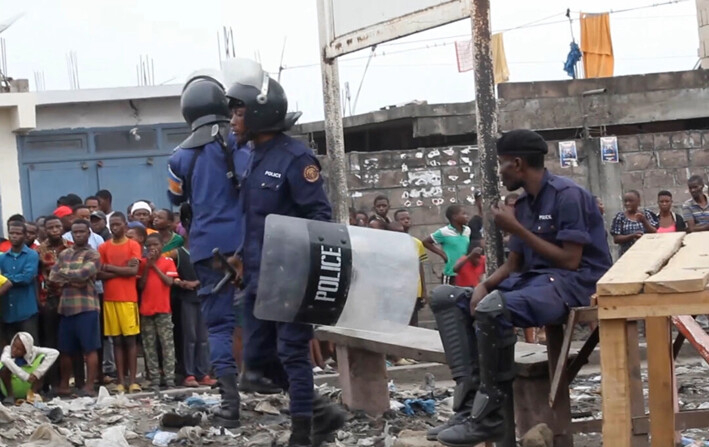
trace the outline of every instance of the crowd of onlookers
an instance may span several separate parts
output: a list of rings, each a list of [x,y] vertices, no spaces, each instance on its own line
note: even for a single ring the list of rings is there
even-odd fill
[[[663,233],[681,231],[694,232],[709,231],[709,204],[705,190],[705,183],[703,177],[699,175],[692,175],[686,183],[691,197],[682,204],[680,214],[673,211],[674,207],[673,198],[671,192],[664,190],[659,192],[657,198],[657,212],[650,211],[646,208],[641,208],[641,196],[638,191],[632,190],[626,192],[623,197],[624,211],[619,212],[613,219],[610,231],[614,241],[619,247],[619,256],[624,253],[645,233]]]
[[[0,364],[0,390],[9,402],[18,397],[32,399],[41,391],[62,395],[94,395],[96,383],[107,384],[116,392],[136,392],[147,386],[153,389],[181,385],[191,387],[215,384],[210,375],[208,340],[197,294],[199,282],[190,261],[188,236],[177,214],[168,209],[158,209],[148,200],[137,200],[124,213],[113,210],[111,192],[104,190],[83,199],[73,194],[60,197],[53,213],[30,222],[21,215],[11,216],[7,223],[7,239],[0,239],[0,342],[4,347]],[[462,205],[454,204],[445,209],[447,224],[421,240],[411,236],[419,261],[418,299],[410,323],[416,325],[427,296],[424,268],[428,250],[443,259],[442,283],[475,288],[485,273],[482,202],[478,193],[475,197],[476,212],[471,219]],[[709,205],[702,176],[691,176],[687,182],[691,198],[683,203],[681,214],[674,211],[671,192],[659,191],[656,212],[641,207],[641,193],[631,190],[623,195],[624,210],[614,217],[609,231],[622,256],[644,233],[709,231]],[[388,197],[376,196],[371,212],[350,210],[350,225],[408,233],[413,225],[410,210],[398,209],[391,217]],[[311,348],[314,365],[323,366],[323,347],[314,341]],[[141,350],[146,367],[140,381],[137,360]],[[241,360],[238,328],[235,334],[235,358]],[[504,205],[515,207],[517,194],[507,194]],[[532,329],[525,332],[526,341],[535,341]],[[603,203],[597,199],[600,212],[604,213]]]
[[[30,222],[21,215],[11,216],[7,223],[7,239],[0,239],[0,340],[3,346],[0,389],[8,402],[18,398],[34,399],[41,390],[57,395],[94,395],[96,383],[107,384],[116,392],[139,392],[146,386],[156,390],[160,387],[214,385],[216,381],[210,377],[209,352],[206,328],[202,319],[197,291],[199,284],[190,260],[186,233],[175,213],[168,209],[158,209],[148,200],[135,201],[125,213],[113,210],[111,192],[104,190],[84,199],[72,194],[59,198],[53,213]],[[146,370],[139,381],[137,360],[142,349]]]

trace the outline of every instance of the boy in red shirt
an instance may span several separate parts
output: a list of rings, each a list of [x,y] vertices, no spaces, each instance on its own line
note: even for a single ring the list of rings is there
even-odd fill
[[[140,308],[143,349],[147,368],[152,381],[151,387],[158,392],[160,384],[160,370],[157,349],[158,338],[162,349],[163,371],[167,388],[175,387],[175,354],[173,326],[170,303],[170,289],[174,281],[178,276],[176,266],[171,258],[161,255],[163,246],[161,238],[157,232],[148,236],[145,243],[148,256],[141,262],[140,277],[138,286],[141,291],[141,301]]]
[[[141,388],[136,382],[137,358],[137,345],[136,338],[140,331],[137,289],[137,276],[142,251],[141,246],[136,242],[125,237],[127,225],[125,215],[119,212],[114,212],[109,219],[109,225],[113,238],[98,247],[102,265],[98,278],[104,281],[104,301],[103,305],[104,335],[113,338],[114,352],[116,364],[118,382],[116,392],[125,392],[124,380],[127,365],[130,381],[129,392],[140,392]]]
[[[482,277],[485,273],[485,256],[482,255],[482,249],[471,244],[470,249],[468,254],[459,258],[453,268],[453,269],[457,274],[455,278],[455,285],[461,287],[474,287],[478,286]]]

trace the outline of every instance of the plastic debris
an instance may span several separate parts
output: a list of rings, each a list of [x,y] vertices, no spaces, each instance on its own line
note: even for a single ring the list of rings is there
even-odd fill
[[[187,405],[191,407],[198,406],[206,406],[206,405],[205,401],[201,398],[196,396],[192,396],[190,397],[189,397],[184,401]]]
[[[435,406],[436,403],[434,399],[408,399],[403,402],[404,408],[401,410],[406,414],[412,416],[415,414],[417,409],[419,409],[429,415],[433,415],[436,411]]]
[[[273,435],[267,432],[256,433],[247,443],[246,446],[249,447],[270,447],[274,443],[274,439]]]
[[[390,380],[388,383],[388,388],[389,392],[396,392],[397,390],[396,385],[395,385],[393,380]]]
[[[181,428],[177,434],[177,439],[183,440],[182,439],[190,441],[195,443],[199,441],[203,435],[204,431],[201,427],[197,426],[190,427],[189,425],[185,427]]]
[[[281,411],[272,404],[272,403],[267,400],[263,400],[256,405],[255,411],[261,413],[275,415],[279,415]]]
[[[15,421],[16,417],[8,408],[3,405],[0,404],[0,424],[4,424],[9,423]]]
[[[390,409],[394,411],[399,411],[406,407],[405,406],[404,404],[398,401],[394,400],[390,400]]]
[[[95,440],[94,439],[86,441],[86,447],[130,447],[126,438],[126,426],[121,425],[108,428],[102,432],[101,439]]]
[[[71,443],[66,438],[55,431],[50,424],[42,424],[34,431],[26,443],[20,445],[23,447],[73,447]]]
[[[178,433],[163,431],[158,430],[155,434],[152,441],[152,445],[164,447],[168,446],[170,442],[178,438]]]

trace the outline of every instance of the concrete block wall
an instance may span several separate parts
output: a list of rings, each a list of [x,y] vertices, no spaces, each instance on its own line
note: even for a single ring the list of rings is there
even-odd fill
[[[709,170],[709,131],[688,130],[679,132],[646,134],[634,136],[623,136],[618,139],[621,159],[623,163],[622,184],[623,190],[635,189],[641,192],[644,207],[656,209],[656,197],[659,190],[666,189],[673,193],[674,202],[676,207],[690,197],[687,188],[687,179],[694,174],[702,175],[706,181]]]
[[[600,185],[607,190],[613,189],[617,191],[613,200],[605,204],[608,210],[616,210],[609,216],[610,220],[616,212],[622,209],[622,193],[631,190],[637,190],[641,195],[642,206],[657,211],[657,193],[661,190],[669,190],[673,195],[675,208],[678,212],[683,202],[690,198],[687,187],[687,180],[691,175],[698,174],[703,176],[706,184],[709,176],[709,130],[688,130],[668,133],[654,133],[619,136],[618,141],[620,160],[620,185]],[[549,152],[546,163],[547,168],[553,173],[569,177],[597,195],[602,195],[602,191],[594,191],[588,180],[591,167],[588,162],[588,151],[600,151],[600,144],[597,138],[587,140],[576,139],[580,166],[569,168],[560,167],[558,151],[558,141],[549,141]],[[602,164],[600,169],[605,169],[610,165]]]

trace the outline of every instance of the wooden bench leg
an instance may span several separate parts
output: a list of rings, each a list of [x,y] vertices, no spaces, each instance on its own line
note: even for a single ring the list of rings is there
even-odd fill
[[[550,394],[551,395],[553,383],[551,381],[554,376],[556,371],[560,371],[558,377],[555,377],[559,388],[555,401],[555,405],[551,408],[553,417],[553,421],[550,427],[554,434],[554,445],[557,447],[573,447],[573,436],[570,429],[571,423],[571,416],[569,391],[569,384],[566,374],[566,370],[565,366],[570,346],[570,340],[573,329],[573,325],[565,331],[563,329],[561,325],[545,326],[547,337],[547,346],[549,362],[548,365],[549,370]],[[572,311],[570,320],[574,318]],[[568,334],[568,345],[566,338]],[[566,350],[564,353],[564,346]]]
[[[626,324],[625,320],[603,320],[599,321],[601,347],[600,351],[603,374],[601,376],[603,398],[602,402],[603,408],[603,439],[612,441],[613,447],[631,447],[632,421],[630,405],[631,396],[628,372],[628,352]]]
[[[521,437],[530,429],[539,423],[546,423],[554,434],[554,446],[559,447],[573,447],[573,437],[570,430],[571,418],[568,384],[565,378],[565,373],[561,376],[559,396],[556,401],[554,408],[540,403],[548,400],[550,389],[550,378],[549,371],[554,371],[561,346],[563,335],[563,330],[561,326],[546,326],[548,358],[548,370],[534,376],[518,375],[514,383],[514,400],[517,432]]]
[[[342,403],[351,410],[362,410],[373,416],[379,416],[390,408],[385,355],[364,350],[337,345],[336,347],[338,362],[339,381],[342,391]]]
[[[566,372],[567,361],[575,325],[577,322],[577,313],[572,309],[569,313],[566,325],[562,334],[563,340],[560,345],[558,355],[554,362],[553,368],[550,362],[550,372],[551,384],[549,396],[549,406],[553,408],[560,389],[561,382]],[[550,334],[548,334],[547,341],[550,347]],[[560,331],[555,329],[556,333]],[[549,352],[551,358],[551,349]],[[558,340],[553,343],[557,344]]]
[[[576,357],[569,365],[567,369],[567,377],[569,382],[574,380],[581,369],[588,361],[589,356],[592,354],[599,341],[599,330],[596,326],[593,331],[582,347],[579,351]]]
[[[675,445],[675,415],[673,398],[672,358],[669,318],[665,317],[646,318],[648,365],[649,397],[650,417],[650,426],[652,445],[665,446]]]
[[[631,321],[626,324],[628,358],[627,358],[631,416],[633,419],[646,416],[641,371],[641,361],[639,343],[638,325],[636,321]],[[633,426],[631,441],[632,447],[644,447],[648,446],[648,438],[646,430],[638,430]]]

